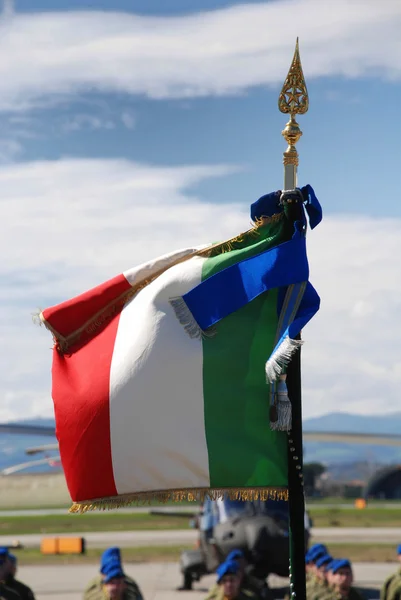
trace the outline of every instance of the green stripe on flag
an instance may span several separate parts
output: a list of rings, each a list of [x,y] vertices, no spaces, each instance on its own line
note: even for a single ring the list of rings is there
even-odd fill
[[[271,290],[219,322],[215,336],[203,338],[203,377],[205,428],[209,457],[210,484],[212,488],[269,487],[287,487],[287,450],[285,433],[270,430],[269,415],[269,387],[266,383],[265,363],[274,347],[274,340],[278,321],[277,310],[277,290]],[[285,225],[280,222],[263,227],[257,237],[248,236],[244,241],[235,245],[235,250],[212,257],[205,261],[202,272],[202,281],[238,261],[255,255],[288,239],[283,230]]]

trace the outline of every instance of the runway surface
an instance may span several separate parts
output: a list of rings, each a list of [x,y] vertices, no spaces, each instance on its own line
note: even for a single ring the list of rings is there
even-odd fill
[[[87,548],[105,548],[110,545],[118,545],[122,547],[134,547],[158,545],[171,545],[194,544],[198,536],[197,530],[191,529],[189,530],[154,530],[80,533],[79,531],[67,533],[63,532],[51,534],[50,537],[69,536],[85,538]],[[398,544],[401,539],[401,528],[312,528],[312,540],[327,543],[343,542],[366,543],[391,543]],[[46,534],[25,534],[27,535],[10,536],[0,535],[0,545],[12,545],[17,541],[27,548],[39,547],[42,538]]]
[[[68,508],[43,508],[41,509],[28,509],[6,510],[0,510],[0,517],[20,517],[37,516],[60,515],[66,515],[68,512]],[[311,504],[307,505],[307,510],[311,510],[344,509],[355,509],[354,504],[349,503],[335,504],[325,504]],[[128,507],[107,511],[109,513],[149,513],[157,507]],[[196,512],[197,508],[196,503],[192,506],[182,506],[175,508],[157,508],[158,511],[180,513],[189,513]],[[401,510],[401,503],[385,503],[378,505],[369,505],[370,508],[376,508],[397,510]]]
[[[20,566],[18,577],[32,588],[37,600],[81,600],[83,590],[88,581],[97,574],[95,566],[81,565],[46,566]],[[125,572],[137,581],[146,600],[203,600],[209,588],[215,581],[214,575],[206,577],[196,584],[193,592],[177,592],[176,588],[180,585],[181,581],[178,564],[172,563],[155,563],[134,565],[125,563]],[[355,584],[365,589],[366,600],[378,598],[378,590],[386,577],[397,569],[397,563],[355,563],[354,568]],[[282,588],[289,583],[286,579],[272,577],[269,581],[271,587]],[[278,593],[277,598],[283,597],[283,593]]]

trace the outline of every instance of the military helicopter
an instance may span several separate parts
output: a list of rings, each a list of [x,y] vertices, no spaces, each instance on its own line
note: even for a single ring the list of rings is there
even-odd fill
[[[215,501],[206,500],[191,525],[199,529],[199,544],[197,549],[183,551],[180,560],[180,569],[183,576],[183,583],[179,590],[191,590],[194,582],[213,572],[232,550],[237,549],[242,550],[247,560],[249,574],[264,582],[270,573],[284,577],[288,575],[289,553],[289,530],[288,503],[283,501],[249,501],[233,500],[225,498]],[[205,518],[214,516],[218,520],[207,533],[204,529]],[[309,517],[305,514],[306,550],[309,543],[311,523]]]

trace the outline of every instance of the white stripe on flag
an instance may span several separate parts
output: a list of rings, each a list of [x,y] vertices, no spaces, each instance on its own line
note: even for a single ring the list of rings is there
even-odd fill
[[[156,258],[126,271],[123,274],[127,280],[132,286],[155,275],[159,271],[167,268],[180,259],[206,247],[206,245],[193,248],[188,248],[177,250]]]
[[[169,302],[169,298],[182,295],[200,283],[204,258],[195,257],[169,269],[140,292],[122,311],[116,337],[110,372],[110,416],[112,461],[116,487],[119,495],[133,491],[205,487],[210,486],[208,453],[206,444],[203,393],[203,358],[201,341],[190,338],[178,321]]]

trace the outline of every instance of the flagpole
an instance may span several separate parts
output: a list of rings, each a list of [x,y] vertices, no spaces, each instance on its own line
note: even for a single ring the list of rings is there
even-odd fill
[[[305,577],[305,525],[304,521],[305,505],[302,468],[303,464],[303,449],[301,387],[301,362],[300,349],[294,356],[287,370],[287,384],[288,392],[292,405],[292,428],[288,435],[288,475],[289,497],[290,549],[290,584],[291,600],[306,600]],[[303,74],[299,52],[299,43],[297,38],[293,60],[279,97],[278,104],[280,112],[290,114],[290,119],[281,133],[289,145],[283,154],[284,174],[284,191],[294,190],[297,186],[297,169],[299,161],[298,153],[295,146],[302,134],[295,117],[299,114],[307,113],[309,103],[308,94]]]

